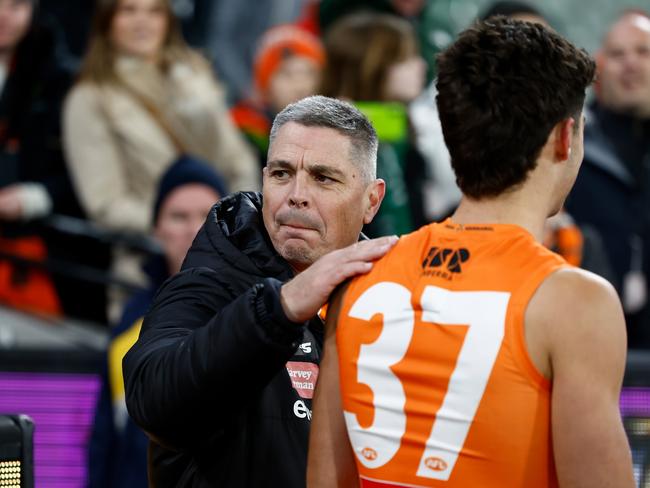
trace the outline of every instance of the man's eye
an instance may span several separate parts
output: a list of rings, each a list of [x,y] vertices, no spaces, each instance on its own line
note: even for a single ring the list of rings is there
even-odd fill
[[[637,54],[640,56],[644,57],[649,55],[650,53],[650,48],[647,46],[642,46],[637,48]]]
[[[284,170],[275,170],[271,172],[271,176],[274,178],[282,180],[287,179],[289,175],[288,171]]]
[[[318,182],[325,183],[329,183],[334,181],[333,179],[325,175],[321,174],[316,174],[315,176],[314,174],[314,179]]]
[[[624,52],[622,50],[614,49],[616,50],[611,50],[607,52],[607,56],[611,59],[619,59],[623,57],[624,56]]]

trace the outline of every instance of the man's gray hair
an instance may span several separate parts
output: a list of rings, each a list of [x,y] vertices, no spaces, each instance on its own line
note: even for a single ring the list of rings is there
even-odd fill
[[[363,180],[368,183],[376,179],[376,167],[378,144],[376,131],[366,116],[351,104],[337,99],[321,96],[311,96],[298,101],[285,107],[275,118],[270,133],[270,144],[271,146],[280,128],[287,123],[294,122],[309,127],[321,127],[333,129],[350,139],[351,152],[350,157],[359,167]]]

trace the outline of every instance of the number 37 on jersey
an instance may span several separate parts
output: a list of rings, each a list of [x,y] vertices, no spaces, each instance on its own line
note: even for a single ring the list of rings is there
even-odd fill
[[[503,341],[507,311],[510,294],[505,292],[479,291],[451,291],[431,285],[416,287],[413,293],[401,284],[385,281],[369,286],[348,308],[344,306],[337,331],[344,414],[352,446],[358,461],[361,475],[391,481],[428,485],[427,480],[447,481],[453,472],[470,430]]]

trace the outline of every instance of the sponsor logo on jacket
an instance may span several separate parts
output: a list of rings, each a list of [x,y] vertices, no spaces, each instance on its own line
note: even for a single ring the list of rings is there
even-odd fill
[[[308,362],[289,361],[291,362],[286,363],[286,368],[293,387],[301,398],[308,399],[312,399],[318,375],[319,369],[318,365]]]

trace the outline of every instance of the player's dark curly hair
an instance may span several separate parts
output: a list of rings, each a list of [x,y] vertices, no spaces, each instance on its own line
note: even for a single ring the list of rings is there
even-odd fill
[[[445,140],[449,150],[458,185],[466,196],[477,199],[496,196],[522,183],[536,165],[536,161],[554,126],[563,120],[574,116],[579,127],[586,89],[594,79],[595,63],[585,51],[577,48],[564,38],[540,25],[501,17],[494,17],[477,24],[463,32],[454,43],[438,56],[437,103]]]

